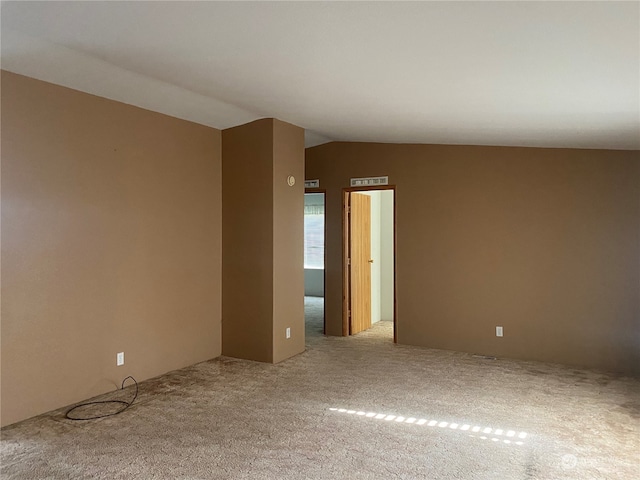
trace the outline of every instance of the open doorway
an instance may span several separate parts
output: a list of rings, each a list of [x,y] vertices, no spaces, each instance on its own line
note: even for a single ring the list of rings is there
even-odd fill
[[[372,328],[376,328],[376,333],[385,335],[385,331],[396,342],[395,273],[395,186],[384,187],[344,189],[343,241],[343,286],[343,335],[354,335]]]
[[[324,298],[325,294],[325,224],[325,191],[317,189],[306,189],[304,197],[304,258],[305,322],[306,338],[325,334]]]

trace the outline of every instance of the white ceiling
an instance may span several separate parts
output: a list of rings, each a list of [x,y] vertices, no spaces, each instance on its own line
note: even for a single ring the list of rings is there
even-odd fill
[[[264,117],[274,117],[306,128],[308,146],[329,140],[626,149],[640,149],[640,2],[631,2],[173,2],[1,2],[1,68],[222,129]]]

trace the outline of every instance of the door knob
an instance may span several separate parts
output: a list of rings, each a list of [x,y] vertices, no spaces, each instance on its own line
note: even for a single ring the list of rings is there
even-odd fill
[[[375,261],[373,259],[369,259],[368,262],[368,263],[372,263]]]

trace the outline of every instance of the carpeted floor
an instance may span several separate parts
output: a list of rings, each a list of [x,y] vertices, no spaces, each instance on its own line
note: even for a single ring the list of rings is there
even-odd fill
[[[140,395],[133,406],[118,416],[87,422],[74,422],[64,419],[64,408],[2,429],[1,446],[1,479],[376,479],[640,479],[640,379],[547,364],[498,359],[488,360],[460,353],[392,344],[391,323],[376,323],[372,329],[350,338],[323,337],[322,332],[322,299],[307,298],[307,351],[277,366],[223,357],[163,375],[140,384]]]

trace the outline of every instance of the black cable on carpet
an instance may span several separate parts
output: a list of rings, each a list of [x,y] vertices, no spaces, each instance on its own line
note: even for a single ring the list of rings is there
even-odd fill
[[[123,381],[121,387],[123,391],[126,380],[131,379],[135,384],[135,393],[133,399],[129,402],[121,400],[111,400],[87,402],[74,406],[66,412],[66,418],[70,420],[91,420],[120,414],[132,405],[138,396],[138,383],[132,376],[128,376]],[[111,413],[86,417],[75,417],[70,415],[74,410],[91,405],[100,405],[103,404],[112,404],[123,405],[118,411]]]

